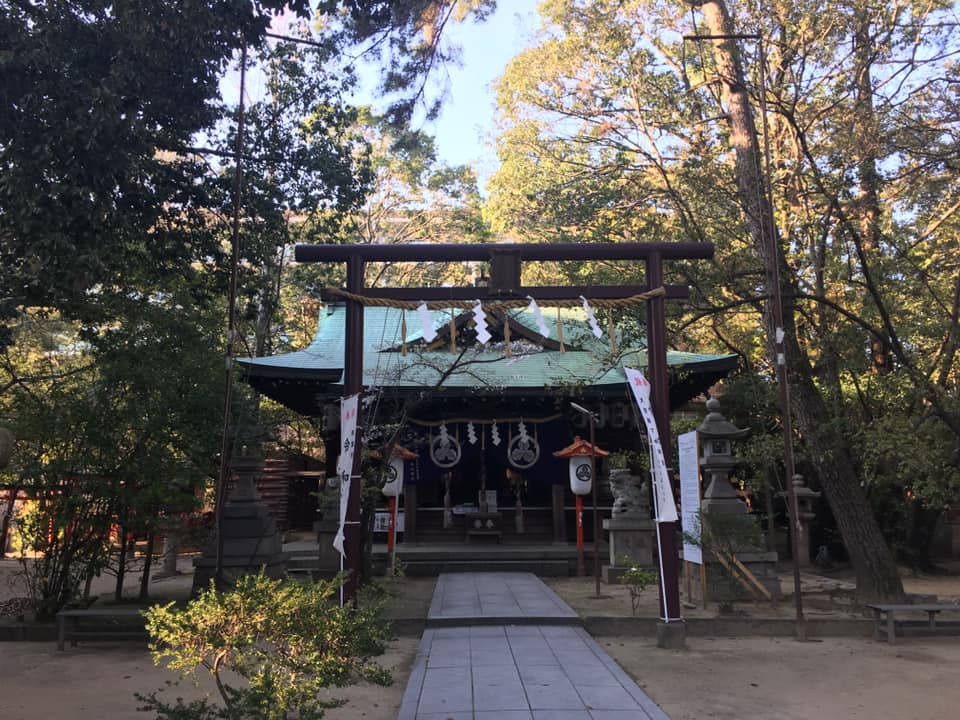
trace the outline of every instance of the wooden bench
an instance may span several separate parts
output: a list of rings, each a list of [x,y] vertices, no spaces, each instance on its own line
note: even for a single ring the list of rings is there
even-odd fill
[[[142,618],[143,608],[128,607],[94,608],[61,610],[57,615],[57,649],[62,652],[67,640],[75,647],[80,638],[142,640],[146,638],[146,633],[142,623],[136,624],[125,620],[129,618]],[[106,621],[94,629],[81,627],[81,620],[98,619]]]
[[[898,624],[907,622],[903,615],[909,613],[927,612],[928,622],[926,628],[933,632],[937,631],[937,615],[942,612],[960,612],[960,603],[921,603],[919,604],[865,604],[865,607],[870,608],[873,612],[876,624],[875,633],[878,640],[884,639],[884,634],[888,643],[892,644],[896,642],[896,629]]]

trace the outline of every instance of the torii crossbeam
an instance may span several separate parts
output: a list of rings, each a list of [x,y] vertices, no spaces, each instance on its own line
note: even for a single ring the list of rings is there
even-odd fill
[[[347,266],[346,291],[355,295],[413,301],[440,300],[473,300],[490,301],[530,295],[539,299],[575,299],[582,295],[612,299],[631,297],[663,286],[663,260],[711,259],[715,248],[709,243],[654,243],[448,244],[340,245],[296,245],[295,258],[297,262],[345,262]],[[444,262],[491,261],[493,286],[489,288],[364,288],[364,265],[369,262]],[[571,261],[603,260],[640,261],[645,262],[646,282],[645,286],[604,286],[545,288],[520,287],[520,264],[524,261]],[[651,385],[651,400],[667,464],[671,463],[671,446],[669,430],[669,386],[664,305],[667,298],[688,297],[687,287],[666,285],[664,293],[647,300],[647,335],[648,375]],[[660,646],[682,645],[685,631],[680,615],[679,590],[679,567],[675,523],[656,523],[664,577],[660,587],[660,603],[663,632],[657,632]],[[345,568],[350,572],[344,588],[344,598],[355,600],[362,551],[360,525],[360,449],[362,438],[358,427],[352,474],[356,482],[352,483],[345,521]],[[345,327],[344,396],[350,396],[362,392],[363,330],[363,303],[348,300]]]

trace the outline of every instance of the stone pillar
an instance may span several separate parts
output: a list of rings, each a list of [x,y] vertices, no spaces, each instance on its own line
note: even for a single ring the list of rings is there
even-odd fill
[[[169,527],[163,538],[163,557],[162,566],[160,570],[152,575],[152,580],[161,579],[176,576],[181,574],[177,567],[177,559],[180,543],[179,532],[180,528]]]
[[[554,483],[552,486],[552,510],[553,544],[566,544],[565,514],[564,509],[565,489],[565,485],[560,483]]]

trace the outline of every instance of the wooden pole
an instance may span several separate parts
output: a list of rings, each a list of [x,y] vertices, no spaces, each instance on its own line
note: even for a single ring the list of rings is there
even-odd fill
[[[652,410],[656,421],[666,466],[670,469],[672,448],[669,420],[670,411],[669,392],[669,377],[666,356],[666,336],[664,299],[660,297],[647,301],[648,363]],[[662,572],[660,607],[666,623],[680,620],[679,583],[679,569],[676,522],[657,522],[656,527]],[[663,281],[661,254],[655,251],[646,259],[647,281],[654,287]]]
[[[362,424],[358,417],[350,488],[344,525],[344,568],[349,572],[343,587],[344,603],[356,604],[359,576],[362,564],[361,518],[361,484]],[[347,305],[345,335],[344,396],[358,395],[362,392],[363,362],[363,304],[350,301]],[[352,254],[347,263],[347,290],[358,294],[363,288],[364,262],[359,254]]]
[[[393,554],[395,542],[396,518],[396,511],[397,501],[395,497],[389,497],[388,502],[389,519],[387,545],[388,553]]]
[[[575,496],[576,518],[576,538],[578,559],[577,570],[578,577],[585,576],[584,548],[583,529],[583,498],[580,494]]]
[[[595,416],[592,412],[589,417],[589,427],[591,450],[590,460],[592,487],[593,515],[593,571],[595,583],[595,596],[600,597],[600,574],[599,555],[600,525],[598,513],[598,480],[596,468],[595,425]]]

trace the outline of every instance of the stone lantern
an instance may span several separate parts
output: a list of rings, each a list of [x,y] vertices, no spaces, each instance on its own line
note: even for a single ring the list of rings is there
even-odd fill
[[[706,487],[700,507],[702,514],[723,514],[747,517],[749,510],[745,501],[738,495],[731,482],[731,476],[737,462],[733,452],[733,441],[746,438],[750,433],[749,429],[740,429],[728,421],[719,411],[720,401],[712,396],[706,403],[708,413],[697,430],[701,448],[699,463],[706,482]],[[779,580],[776,572],[777,552],[767,552],[759,547],[737,549],[735,556],[775,598],[779,594]],[[704,555],[707,571],[708,585],[723,581],[724,573],[719,564]]]
[[[285,576],[288,557],[282,548],[282,537],[267,506],[260,498],[254,481],[264,466],[261,459],[244,453],[231,462],[230,467],[236,478],[235,485],[221,512],[222,548],[222,578],[224,586],[231,586],[241,575],[263,573],[271,578],[276,579]],[[215,528],[200,557],[194,559],[195,570],[192,593],[196,594],[207,587],[216,570],[218,541]]]
[[[746,438],[750,433],[749,429],[740,429],[725,419],[719,411],[720,401],[712,397],[706,403],[708,414],[697,429],[702,453],[699,462],[707,483],[701,507],[702,512],[717,512],[739,514],[746,514],[748,510],[743,500],[737,495],[730,481],[731,474],[736,464],[732,449],[732,441]]]
[[[797,533],[798,548],[796,549],[799,566],[808,568],[813,565],[810,555],[810,540],[809,530],[810,522],[816,515],[813,509],[813,501],[820,497],[822,493],[808,489],[801,474],[794,474],[792,480],[794,492],[796,496],[798,512]],[[789,502],[789,493],[778,493],[783,497]]]

